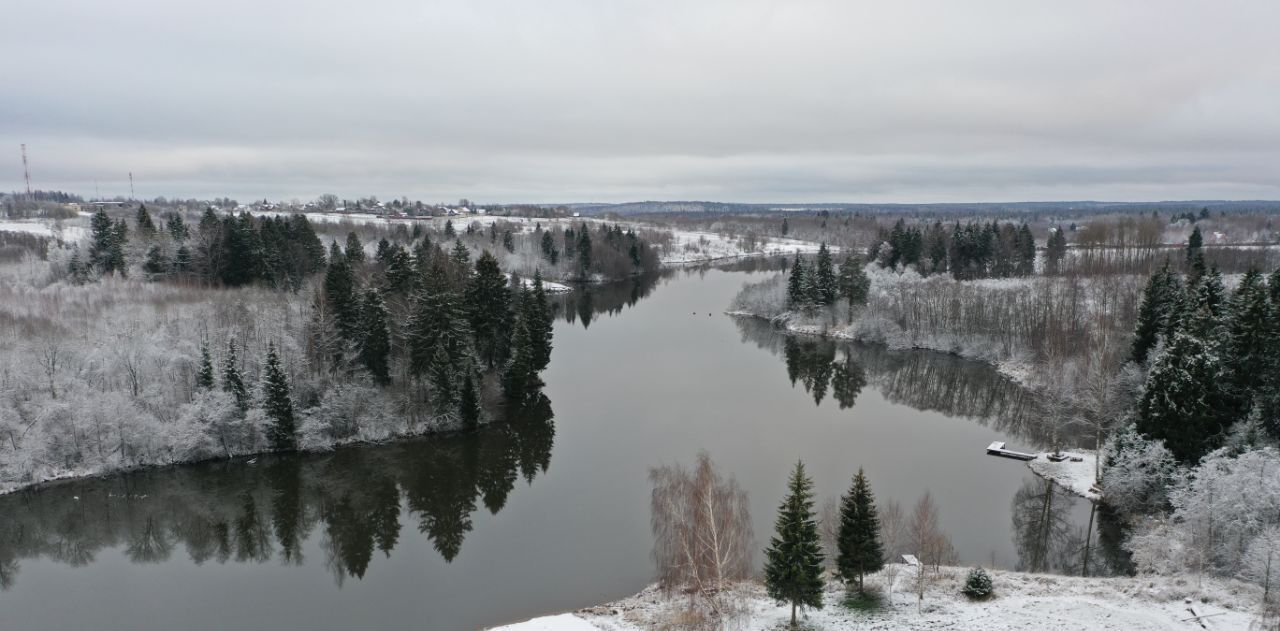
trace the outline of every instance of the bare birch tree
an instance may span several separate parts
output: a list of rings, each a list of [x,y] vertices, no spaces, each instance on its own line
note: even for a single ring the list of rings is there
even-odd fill
[[[752,532],[747,495],[733,478],[724,479],[716,470],[709,454],[704,451],[698,454],[696,467],[691,472],[678,465],[651,469],[650,478],[653,488],[651,502],[651,524],[654,537],[653,557],[657,566],[659,586],[668,594],[687,594],[694,610],[705,611],[716,621],[732,613],[726,591],[732,584],[750,577]]]

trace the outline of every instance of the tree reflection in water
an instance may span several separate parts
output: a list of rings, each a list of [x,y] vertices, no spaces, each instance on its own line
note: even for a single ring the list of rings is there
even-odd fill
[[[375,551],[389,557],[401,538],[403,509],[446,561],[456,558],[471,527],[471,516],[480,503],[492,514],[501,510],[520,476],[529,482],[548,469],[555,431],[550,402],[544,395],[518,415],[475,432],[423,438],[389,445],[346,448],[320,455],[261,456],[253,467],[241,461],[142,471],[107,478],[72,482],[0,497],[0,590],[14,586],[23,559],[44,557],[75,566],[91,564],[100,550],[120,548],[132,563],[167,562],[179,547],[195,563],[261,563],[274,559],[289,566],[304,564],[303,543],[317,533],[325,564],[340,586],[346,578],[364,578]]]
[[[908,350],[895,352],[881,345],[841,342],[814,336],[787,335],[761,319],[737,318],[742,339],[782,357],[790,383],[801,385],[819,406],[829,392],[842,410],[853,406],[861,390],[871,384],[889,401],[921,410],[937,411],[949,416],[971,419],[1032,445],[1046,446],[1052,429],[1041,422],[1036,397],[989,366],[938,352]],[[1107,575],[1132,572],[1132,564],[1117,542],[1123,538],[1117,521],[1104,506],[1090,504],[1088,521],[1078,518],[1086,501],[1045,480],[1032,477],[1016,493],[1012,502],[1013,537],[1018,556],[1017,570],[1068,574]],[[1089,437],[1086,432],[1068,439],[1075,444],[1086,444]]]
[[[838,341],[820,337],[789,335],[758,318],[736,318],[743,339],[782,357],[792,384],[800,383],[819,405],[830,391],[842,409],[853,407],[860,390],[869,385],[875,387],[888,401],[921,410],[974,420],[1031,445],[1046,446],[1052,430],[1042,422],[1044,415],[1036,413],[1038,398],[988,365],[937,352],[914,350],[891,350],[883,345]],[[1087,447],[1087,432],[1067,437],[1068,441]]]
[[[587,329],[598,315],[614,315],[629,307],[633,306],[651,293],[664,280],[679,272],[671,269],[659,272],[633,277],[626,280],[595,284],[580,284],[571,292],[553,295],[552,307],[556,316],[571,324],[579,322]]]
[[[1088,576],[1108,576],[1133,573],[1132,562],[1117,544],[1119,540],[1116,519],[1104,505],[1089,503],[1090,515],[1086,526],[1079,526],[1070,516],[1086,500],[1072,494],[1049,480],[1034,478],[1025,482],[1012,500],[1012,520],[1015,546],[1018,553],[1017,570],[1022,571]]]

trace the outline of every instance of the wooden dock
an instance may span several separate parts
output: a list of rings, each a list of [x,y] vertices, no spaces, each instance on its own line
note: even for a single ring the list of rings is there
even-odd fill
[[[1005,448],[1005,442],[996,441],[991,443],[986,449],[986,453],[990,455],[1003,457],[1026,461],[1032,460],[1036,458],[1038,454],[1014,451]]]

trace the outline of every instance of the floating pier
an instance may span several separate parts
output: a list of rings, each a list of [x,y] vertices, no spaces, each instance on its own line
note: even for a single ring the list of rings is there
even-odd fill
[[[1038,454],[1014,451],[1005,448],[1005,442],[996,441],[991,443],[986,449],[986,453],[990,455],[1003,457],[1026,461],[1034,460]]]

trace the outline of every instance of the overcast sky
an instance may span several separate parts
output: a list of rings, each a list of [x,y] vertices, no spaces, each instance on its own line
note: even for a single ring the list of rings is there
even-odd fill
[[[34,188],[128,195],[127,172],[133,171],[138,197],[170,196],[311,199],[321,193],[489,202],[673,200],[906,202],[1051,200],[1280,199],[1280,1],[976,2],[677,0],[363,0],[359,2],[252,0],[5,0],[0,48],[0,191],[23,188],[19,143],[27,143]]]

